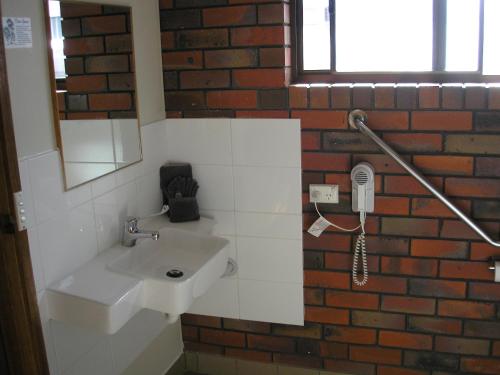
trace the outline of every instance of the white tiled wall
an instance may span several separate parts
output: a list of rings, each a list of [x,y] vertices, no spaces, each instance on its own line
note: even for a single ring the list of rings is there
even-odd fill
[[[107,336],[47,319],[44,292],[46,286],[70,273],[103,250],[118,242],[121,235],[122,224],[128,215],[142,216],[158,211],[161,204],[158,176],[158,169],[165,160],[165,147],[166,139],[165,124],[163,122],[142,127],[144,161],[90,183],[64,193],[62,171],[58,152],[54,151],[22,159],[20,163],[20,173],[29,222],[28,233],[34,273],[51,373],[55,375],[100,374],[120,374],[162,331],[167,330],[174,344],[164,350],[163,368],[158,368],[157,373],[161,375],[183,350],[179,324],[167,327],[163,314],[146,310],[141,311],[114,336]]]
[[[167,160],[192,162],[194,175],[200,185],[198,200],[203,215],[214,217],[217,221],[216,233],[231,240],[233,255],[239,264],[239,271],[236,277],[222,279],[193,305],[189,312],[209,315],[294,324],[303,324],[303,286],[300,139],[300,125],[298,120],[167,119]]]

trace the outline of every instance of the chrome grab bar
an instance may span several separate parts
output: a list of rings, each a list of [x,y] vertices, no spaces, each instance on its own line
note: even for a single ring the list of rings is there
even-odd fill
[[[492,240],[489,236],[468,217],[441,193],[423,176],[413,167],[409,164],[397,153],[371,130],[366,124],[368,117],[364,111],[360,110],[353,110],[349,115],[349,123],[351,127],[357,129],[363,134],[367,136],[379,146],[385,153],[391,157],[402,167],[414,177],[428,190],[450,209],[454,213],[482,238],[493,246],[500,247],[500,242]]]

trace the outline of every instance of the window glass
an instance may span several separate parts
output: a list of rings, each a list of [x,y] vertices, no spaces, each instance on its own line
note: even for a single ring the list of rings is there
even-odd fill
[[[483,59],[483,73],[487,75],[500,75],[500,23],[497,18],[500,14],[500,0],[485,0],[484,5],[484,36]]]
[[[65,68],[64,43],[64,39],[62,35],[62,21],[60,9],[60,1],[49,1],[49,14],[51,25],[51,45],[53,53],[54,66],[55,72],[55,76],[57,79],[62,78],[66,78]]]
[[[303,66],[304,70],[330,70],[330,31],[329,8],[329,0],[303,0]]]
[[[335,13],[336,31],[336,70],[340,72],[374,72],[431,71],[433,58],[433,0],[337,0]]]

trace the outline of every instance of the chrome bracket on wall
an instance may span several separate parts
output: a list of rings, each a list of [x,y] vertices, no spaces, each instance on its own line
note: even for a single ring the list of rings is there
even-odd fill
[[[414,167],[408,163],[397,153],[370,129],[366,124],[368,120],[367,114],[363,111],[358,109],[349,113],[349,125],[353,128],[358,130],[363,134],[370,138],[378,147],[398,163],[403,168],[416,179],[430,192],[443,203],[466,224],[489,244],[496,247],[500,247],[500,241],[495,241],[487,234],[474,222],[458,208],[444,195],[440,192],[418,171]]]

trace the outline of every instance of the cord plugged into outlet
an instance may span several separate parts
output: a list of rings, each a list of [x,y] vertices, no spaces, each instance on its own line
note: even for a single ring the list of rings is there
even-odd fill
[[[309,192],[310,194],[309,199],[311,203],[318,203],[335,204],[339,203],[339,185],[314,184],[310,184],[309,187]]]

